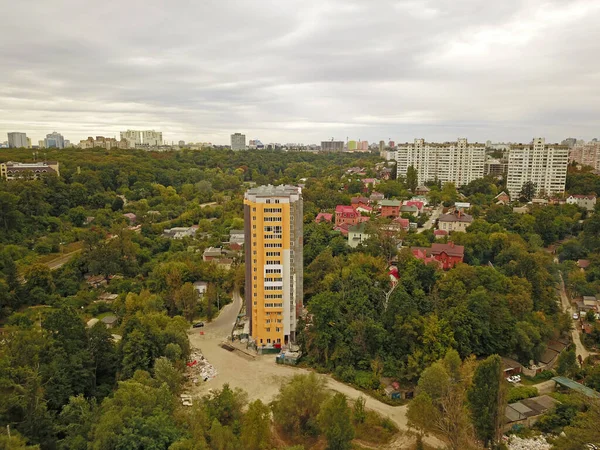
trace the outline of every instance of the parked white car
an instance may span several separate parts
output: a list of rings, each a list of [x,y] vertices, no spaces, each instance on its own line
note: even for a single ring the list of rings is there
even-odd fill
[[[521,379],[520,375],[515,375],[507,378],[507,381],[511,383],[517,383],[521,381]]]
[[[572,317],[574,320],[578,320],[579,318],[579,314],[577,313],[573,313]]]

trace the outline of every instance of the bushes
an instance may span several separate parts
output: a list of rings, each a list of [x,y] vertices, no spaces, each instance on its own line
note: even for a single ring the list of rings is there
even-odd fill
[[[375,390],[379,388],[380,382],[377,376],[371,372],[361,371],[357,371],[354,379],[354,383],[360,388],[365,389],[373,389]]]
[[[539,419],[535,426],[543,432],[550,433],[559,433],[566,426],[570,424],[577,414],[578,410],[577,405],[561,403],[557,405],[553,410]]]
[[[538,389],[533,386],[516,386],[510,388],[507,395],[507,401],[509,404],[525,399],[537,396],[538,394]]]

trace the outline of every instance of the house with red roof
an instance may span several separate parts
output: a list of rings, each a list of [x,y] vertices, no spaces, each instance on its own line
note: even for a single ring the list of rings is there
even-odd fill
[[[497,195],[494,199],[495,200],[497,205],[501,204],[502,205],[506,205],[510,202],[510,198],[508,194],[505,194],[507,193],[503,191]]]
[[[444,230],[434,230],[434,235],[435,239],[443,239],[444,237],[448,236],[448,231]]]
[[[342,223],[342,224],[334,226],[334,230],[337,231],[339,231],[344,237],[348,236],[349,230],[349,229],[352,225],[346,223]]]
[[[335,225],[338,226],[344,223],[351,225],[356,225],[359,221],[360,216],[360,212],[356,211],[352,206],[342,205],[337,205],[335,213]]]
[[[315,219],[315,223],[320,223],[324,222],[331,223],[333,219],[333,214],[331,213],[324,213],[322,212],[318,214]]]
[[[447,270],[454,267],[457,263],[462,263],[464,258],[464,246],[454,244],[454,242],[448,242],[447,244],[433,243],[430,248],[416,247],[411,248],[412,255],[428,264],[432,263],[437,265],[444,270]]]
[[[372,207],[368,205],[361,205],[363,204],[356,206],[355,210],[360,213],[371,214],[373,211],[373,207]]]
[[[423,209],[425,205],[423,201],[414,200],[404,201],[404,206],[413,206],[417,208],[418,214],[416,215],[420,215],[423,211]]]
[[[393,223],[397,223],[403,230],[408,231],[410,228],[410,221],[409,219],[401,218],[397,218],[393,220]]]

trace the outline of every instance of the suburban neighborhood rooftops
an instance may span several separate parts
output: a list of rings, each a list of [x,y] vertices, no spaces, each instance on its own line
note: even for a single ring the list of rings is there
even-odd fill
[[[402,201],[398,200],[385,199],[380,201],[379,200],[379,205],[385,207],[396,207],[401,206]]]
[[[354,197],[351,199],[351,203],[354,204],[358,204],[360,203],[367,204],[369,203],[369,199],[365,197]]]
[[[442,222],[464,222],[469,223],[473,222],[473,216],[463,213],[459,212],[456,212],[448,214],[443,214],[439,217],[439,221]]]
[[[355,211],[353,207],[352,206],[344,205],[337,205],[336,208],[336,213],[355,213]]]

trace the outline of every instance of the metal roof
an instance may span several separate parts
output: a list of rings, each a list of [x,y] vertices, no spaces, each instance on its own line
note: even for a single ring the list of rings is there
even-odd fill
[[[600,398],[600,393],[592,389],[566,377],[559,376],[557,377],[553,377],[552,380],[564,387],[572,389],[585,395],[591,398]]]

